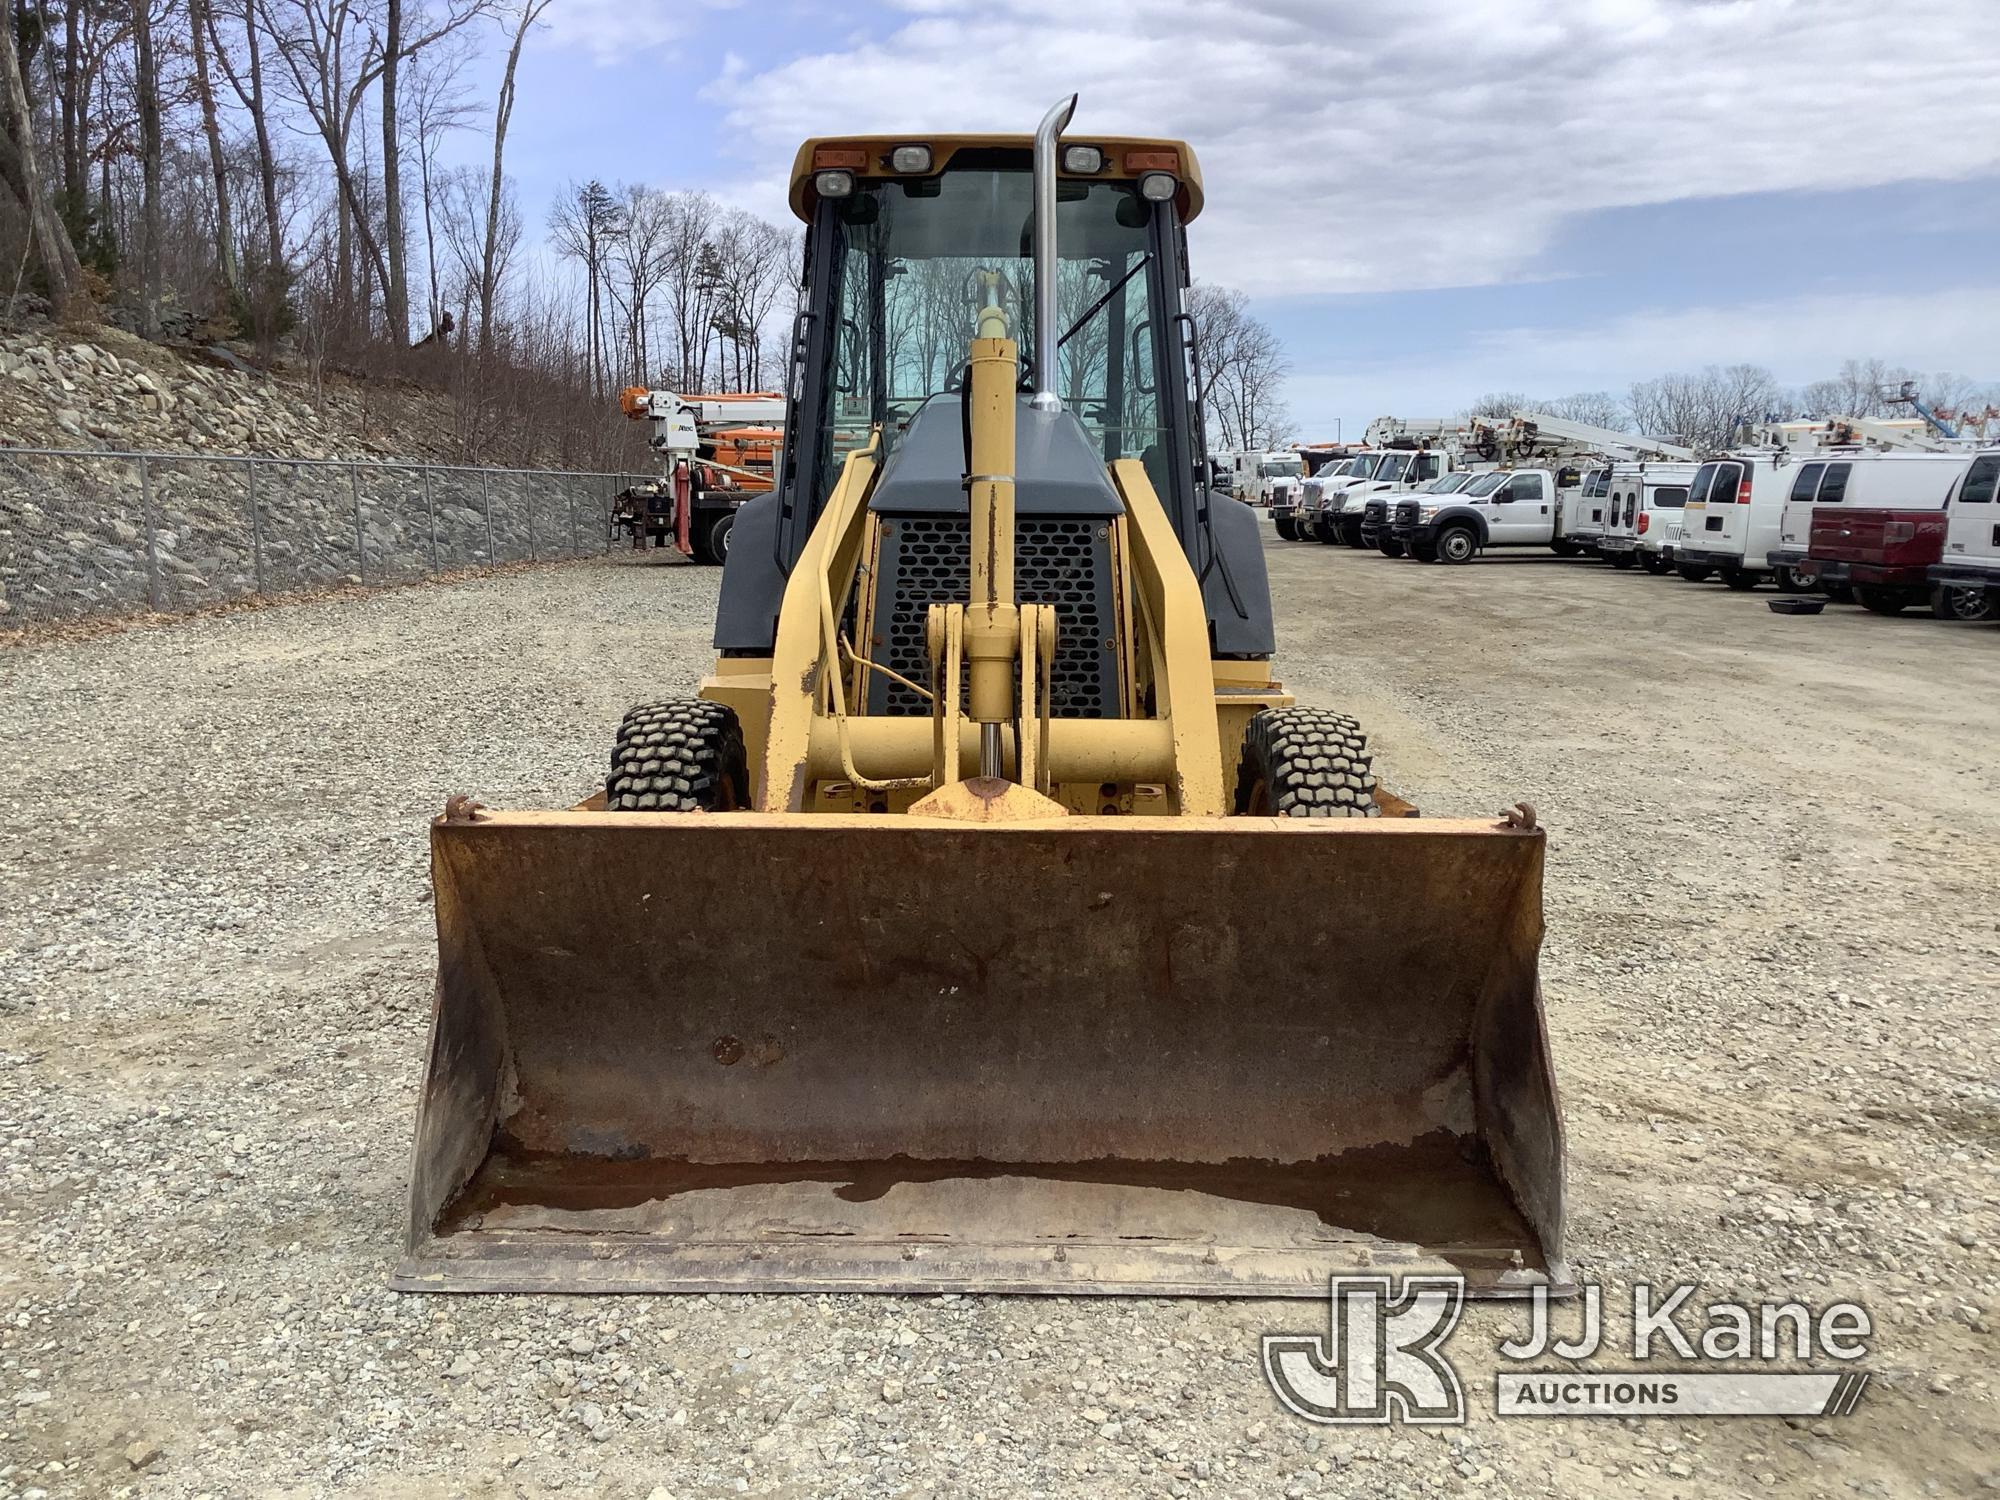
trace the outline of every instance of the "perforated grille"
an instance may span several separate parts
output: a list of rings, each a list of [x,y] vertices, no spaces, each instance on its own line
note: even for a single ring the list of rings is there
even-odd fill
[[[1108,523],[1101,518],[1020,518],[1016,531],[1016,596],[1020,603],[1054,604],[1058,611],[1058,647],[1051,689],[1052,712],[1058,719],[1117,716],[1117,653],[1105,643],[1115,640],[1111,602]],[[925,622],[929,606],[966,598],[970,566],[968,522],[964,516],[889,516],[882,518],[881,583],[874,628],[876,659],[917,682],[928,682]],[[913,692],[876,675],[870,686],[870,712],[899,716],[927,716],[930,707]]]

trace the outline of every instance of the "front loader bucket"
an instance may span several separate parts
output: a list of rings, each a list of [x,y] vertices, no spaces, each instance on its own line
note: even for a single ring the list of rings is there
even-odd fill
[[[897,815],[501,813],[432,826],[441,969],[415,1148],[408,1252],[394,1283],[410,1290],[531,1292],[756,1290],[1321,1295],[1336,1272],[1463,1273],[1475,1294],[1569,1288],[1561,1249],[1564,1143],[1537,986],[1543,837],[1486,823],[1079,817],[992,827]]]

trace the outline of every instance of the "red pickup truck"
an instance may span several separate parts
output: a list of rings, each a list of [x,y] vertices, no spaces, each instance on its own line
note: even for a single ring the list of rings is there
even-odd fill
[[[1973,455],[1969,454],[1855,462],[1855,477],[1897,481],[1878,485],[1880,503],[1867,505],[1869,486],[1851,482],[1847,496],[1865,503],[1818,505],[1812,512],[1808,553],[1823,586],[1851,588],[1854,600],[1872,612],[1890,615],[1933,600],[1929,569],[1943,558],[1951,504]],[[1984,618],[1983,614],[1960,614],[1956,607],[1986,609],[1986,602],[1968,597],[1961,602],[1955,592],[1945,597],[1953,618]]]

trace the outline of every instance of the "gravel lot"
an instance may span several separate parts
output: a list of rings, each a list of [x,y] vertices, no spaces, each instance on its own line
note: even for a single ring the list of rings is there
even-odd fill
[[[1874,1313],[1873,1385],[1858,1412],[1838,1421],[1503,1421],[1490,1414],[1496,1341],[1526,1326],[1520,1308],[1476,1307],[1452,1342],[1474,1409],[1462,1431],[1313,1429],[1282,1412],[1259,1375],[1257,1335],[1325,1326],[1313,1304],[946,1298],[442,1299],[388,1293],[433,964],[423,822],[455,790],[504,806],[567,804],[591,789],[620,710],[633,698],[692,689],[705,664],[716,572],[619,559],[0,649],[0,1443],[0,1498],[80,1495],[938,1495],[1965,1495],[2000,1486],[1990,1358],[1998,1301],[2000,959],[2000,629],[1862,616],[1779,619],[1755,596],[1526,555],[1450,570],[1272,542],[1284,668],[1301,700],[1359,712],[1387,782],[1435,813],[1482,814],[1525,797],[1552,829],[1545,978],[1570,1130],[1572,1258],[1619,1309],[1630,1282],[1699,1280],[1719,1295],[1863,1299]]]

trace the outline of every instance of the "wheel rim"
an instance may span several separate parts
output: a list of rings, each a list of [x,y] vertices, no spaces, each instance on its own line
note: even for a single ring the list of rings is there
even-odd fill
[[[731,536],[733,532],[733,517],[721,527],[716,547],[717,554],[725,559],[728,555]]]
[[[1468,559],[1472,551],[1471,537],[1461,531],[1454,531],[1446,536],[1441,545],[1441,554],[1451,561],[1458,562]]]
[[[1947,589],[1947,606],[1954,618],[1967,621],[1983,620],[1987,615],[1989,607],[1984,589],[1965,587]]]

